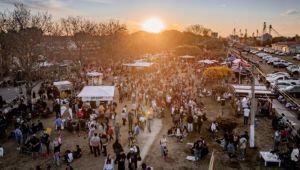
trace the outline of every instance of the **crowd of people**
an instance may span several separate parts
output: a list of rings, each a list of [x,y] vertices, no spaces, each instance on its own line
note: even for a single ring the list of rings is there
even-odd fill
[[[200,136],[201,129],[207,118],[207,111],[205,106],[201,101],[201,97],[210,96],[216,96],[216,101],[221,104],[223,99],[231,100],[232,94],[227,92],[218,97],[213,91],[204,88],[199,91],[199,80],[198,64],[176,59],[166,59],[162,58],[161,61],[144,70],[124,71],[122,67],[114,66],[109,75],[119,77],[118,81],[113,80],[118,93],[118,101],[102,102],[98,105],[84,102],[69,94],[62,94],[49,82],[43,83],[37,93],[33,92],[32,101],[25,103],[25,99],[19,102],[20,113],[15,119],[15,127],[14,136],[22,153],[30,153],[34,158],[39,153],[53,156],[55,166],[61,166],[63,160],[67,169],[73,169],[72,162],[83,155],[82,145],[86,145],[92,157],[104,157],[103,170],[110,170],[116,169],[123,170],[127,169],[134,170],[149,170],[153,169],[143,161],[140,148],[141,132],[152,133],[154,119],[171,119],[172,123],[167,132],[160,140],[160,154],[163,159],[168,159],[168,142],[174,138],[177,143],[185,142],[190,134],[197,134],[197,139],[191,149],[191,153],[197,162],[209,154],[209,146],[206,139]],[[236,157],[240,160],[245,160],[249,137],[247,132],[241,134],[225,131],[223,138],[223,146],[230,159]],[[69,148],[65,148],[63,144],[62,135],[67,127],[79,136],[87,136],[86,143]],[[55,113],[53,128],[54,132],[49,131],[42,122],[33,118],[36,113],[40,118],[42,114]],[[246,98],[239,101],[239,111],[243,111],[244,117],[244,125],[247,126],[250,113],[249,100]],[[281,134],[280,140],[276,139],[274,150],[278,150],[278,145],[289,131],[288,127],[282,128],[279,121],[274,121],[274,125],[279,126],[283,132],[276,132],[275,135]],[[208,128],[212,137],[215,141],[219,130],[217,121],[213,121]],[[80,77],[75,83],[75,94],[86,80]],[[69,114],[62,114],[62,107],[65,107],[64,112]],[[120,134],[124,128],[127,134]]]

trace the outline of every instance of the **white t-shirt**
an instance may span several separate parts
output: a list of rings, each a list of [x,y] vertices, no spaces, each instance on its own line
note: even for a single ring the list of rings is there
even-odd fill
[[[244,110],[244,115],[245,117],[249,117],[250,111],[250,109],[246,108]]]
[[[171,101],[172,97],[168,95],[167,94],[166,99],[167,103],[171,103]]]
[[[299,149],[298,148],[294,148],[291,154],[291,160],[294,161],[298,161],[299,153]]]
[[[68,161],[70,164],[73,160],[73,153],[69,153],[68,156]]]
[[[165,147],[166,145],[167,147],[167,139],[166,138],[162,138],[160,141],[161,146]]]

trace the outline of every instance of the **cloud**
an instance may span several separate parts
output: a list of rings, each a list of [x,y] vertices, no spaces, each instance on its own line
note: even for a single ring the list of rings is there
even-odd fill
[[[12,5],[16,3],[22,3],[27,7],[31,9],[46,10],[63,10],[64,8],[64,3],[63,5],[62,1],[56,0],[0,0],[0,3],[6,4],[10,4]]]
[[[285,15],[296,15],[300,14],[300,11],[298,10],[292,9],[290,9],[286,11],[282,14]]]
[[[90,2],[102,4],[104,5],[105,4],[113,4],[114,2],[114,0],[83,0],[81,1]]]

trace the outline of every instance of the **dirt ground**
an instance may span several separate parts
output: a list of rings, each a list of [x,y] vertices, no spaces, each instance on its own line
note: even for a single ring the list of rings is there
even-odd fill
[[[221,115],[221,106],[209,97],[207,97],[202,99],[207,111],[207,116],[209,120],[203,124],[200,134],[192,133],[181,143],[177,143],[175,138],[168,137],[168,146],[169,154],[166,160],[160,157],[159,142],[160,139],[172,125],[170,113],[166,114],[166,118],[162,119],[162,127],[158,131],[154,141],[149,148],[149,150],[144,159],[143,162],[145,162],[156,170],[187,170],[208,169],[209,164],[212,151],[215,150],[215,170],[232,169],[276,169],[277,165],[273,165],[268,168],[265,168],[263,162],[259,160],[258,153],[259,150],[270,150],[273,144],[272,137],[273,131],[271,127],[271,120],[267,118],[258,118],[258,125],[256,129],[256,149],[248,149],[247,154],[246,161],[241,162],[235,161],[230,161],[227,155],[217,143],[210,137],[207,129],[211,121],[216,119],[216,117],[221,116],[234,118],[238,124],[236,132],[240,134],[245,130],[249,131],[247,127],[242,125],[242,116],[237,117],[237,116],[233,114],[230,104],[228,102],[223,109],[224,115]],[[44,170],[48,163],[52,165],[53,169],[64,169],[66,165],[63,162],[60,167],[56,167],[53,165],[52,156],[45,157],[41,155],[37,158],[33,159],[31,156],[19,154],[16,148],[16,142],[12,139],[2,139],[0,143],[4,146],[6,154],[4,158],[0,158],[0,170],[21,170],[34,169],[36,165],[40,165]],[[68,149],[75,149],[75,145],[79,144],[83,151],[83,156],[79,159],[72,162],[73,169],[102,169],[104,160],[104,156],[102,156],[95,158],[89,151],[86,132],[81,132],[81,134],[73,134],[65,130],[62,133],[62,153]],[[200,137],[201,135],[207,142],[209,149],[209,154],[201,160],[197,162],[192,162],[185,159],[190,153],[191,146],[187,145],[187,143],[192,143]],[[126,152],[128,151],[127,134],[128,129],[127,126],[121,128],[121,142]],[[54,115],[46,119],[42,119],[42,121],[46,127],[54,127]],[[132,106],[129,102],[118,104],[117,113],[120,113],[121,108],[126,104]],[[111,142],[108,147],[109,153],[113,155]],[[147,140],[144,133],[148,133],[144,131],[141,135],[142,140]],[[222,138],[223,134],[221,129],[217,135]],[[59,134],[57,132],[53,132],[52,137],[53,138]],[[142,152],[147,146],[144,147],[140,145]],[[120,123],[120,115],[118,119]]]
[[[256,129],[256,148],[247,150],[246,160],[242,162],[235,160],[231,161],[227,155],[223,150],[218,143],[217,143],[209,136],[208,129],[210,122],[208,121],[203,124],[200,134],[194,133],[190,134],[187,139],[185,139],[183,143],[177,143],[175,138],[169,138],[168,141],[169,157],[165,160],[162,159],[159,154],[159,142],[160,138],[157,138],[152,146],[151,150],[146,157],[145,161],[151,165],[153,165],[154,169],[169,170],[185,170],[204,169],[208,169],[209,164],[211,155],[213,150],[215,150],[215,170],[234,170],[243,169],[247,170],[254,169],[278,169],[276,165],[268,167],[264,167],[263,161],[260,160],[258,153],[261,150],[266,151],[271,150],[273,143],[272,139],[273,131],[271,127],[271,119],[263,117],[259,117],[257,123],[258,125]],[[198,162],[192,162],[185,159],[186,155],[190,155],[190,149],[191,147],[186,144],[188,143],[192,143],[200,137],[200,136],[204,138],[208,144],[209,150],[209,154],[200,161]],[[244,126],[242,120],[242,116],[237,116],[233,114],[231,107],[228,102],[224,108],[224,117],[234,118],[238,124],[237,128],[235,130],[238,134],[242,134],[245,130],[249,131],[248,126]],[[219,105],[215,101],[210,98],[204,98],[202,100],[206,107],[208,111],[208,119],[213,120],[221,114],[218,114],[220,110],[217,106]],[[171,119],[167,118],[168,119],[163,120],[163,125],[171,127],[172,123]],[[167,128],[163,128],[159,135],[160,136],[167,133]],[[221,129],[217,135],[221,138],[224,132]]]

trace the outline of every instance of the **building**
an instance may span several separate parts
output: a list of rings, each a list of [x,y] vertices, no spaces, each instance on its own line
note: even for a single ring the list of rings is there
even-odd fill
[[[216,32],[211,32],[211,37],[214,38],[218,38],[218,33]]]
[[[295,42],[291,41],[292,42],[280,42],[272,44],[272,49],[276,50],[277,51],[288,53],[300,53],[300,44],[299,42]]]

